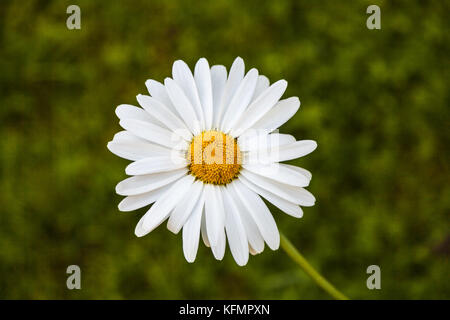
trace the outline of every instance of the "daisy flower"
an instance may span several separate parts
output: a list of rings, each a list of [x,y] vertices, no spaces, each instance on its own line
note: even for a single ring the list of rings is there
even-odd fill
[[[280,235],[276,223],[263,198],[289,215],[300,219],[303,213],[301,207],[314,205],[315,197],[303,187],[310,185],[311,173],[304,169],[281,162],[301,157],[313,151],[317,145],[313,140],[296,141],[293,136],[279,133],[277,129],[294,115],[300,107],[300,101],[296,96],[280,100],[287,86],[286,80],[280,80],[270,85],[269,80],[254,68],[245,73],[244,61],[237,57],[228,71],[223,65],[210,66],[205,58],[198,59],[193,74],[186,63],[180,60],[173,63],[172,78],[166,78],[163,84],[154,80],[147,80],[146,85],[150,95],[137,95],[137,101],[141,107],[123,104],[117,107],[116,113],[124,130],[116,134],[108,144],[108,149],[120,157],[133,161],[124,170],[130,177],[120,182],[116,187],[116,193],[127,197],[118,205],[120,211],[130,211],[151,205],[135,227],[135,234],[139,237],[148,234],[166,220],[168,229],[176,234],[182,230],[184,256],[188,262],[194,262],[197,253],[200,236],[218,261],[224,257],[226,241],[237,264],[242,266],[248,262],[249,253],[256,254],[263,252],[265,244],[272,250],[279,249]]]

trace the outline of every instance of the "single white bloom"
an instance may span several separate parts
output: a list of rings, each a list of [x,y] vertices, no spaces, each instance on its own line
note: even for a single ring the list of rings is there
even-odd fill
[[[187,64],[180,60],[173,63],[173,77],[165,79],[164,84],[149,79],[146,83],[150,96],[138,95],[137,100],[142,108],[129,105],[119,105],[115,111],[125,131],[118,132],[108,144],[109,150],[120,157],[133,161],[126,169],[126,173],[132,176],[120,182],[115,189],[117,193],[126,197],[119,205],[120,211],[131,211],[153,204],[136,226],[135,233],[138,237],[146,235],[166,220],[168,229],[176,234],[182,230],[184,256],[188,262],[194,262],[201,236],[206,246],[211,247],[214,257],[219,260],[223,259],[227,239],[232,254],[238,265],[246,265],[249,255],[263,252],[265,242],[273,251],[279,248],[280,237],[274,218],[261,197],[293,217],[300,218],[303,214],[301,206],[314,206],[315,197],[303,188],[309,185],[312,173],[299,167],[278,163],[307,155],[317,147],[316,142],[311,140],[296,141],[293,136],[274,132],[297,112],[301,103],[297,97],[280,100],[288,84],[284,79],[270,85],[268,79],[253,68],[245,74],[244,61],[238,57],[234,61],[228,74],[225,66],[217,65],[210,67],[206,59],[202,58],[196,63],[193,75]]]

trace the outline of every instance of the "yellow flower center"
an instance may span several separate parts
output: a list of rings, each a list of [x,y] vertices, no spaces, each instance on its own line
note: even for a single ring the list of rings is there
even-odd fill
[[[191,174],[205,183],[224,185],[236,178],[240,170],[242,161],[241,157],[241,153],[236,140],[230,136],[221,132],[220,131],[205,131],[194,137],[190,145],[187,155],[189,165],[188,167]]]

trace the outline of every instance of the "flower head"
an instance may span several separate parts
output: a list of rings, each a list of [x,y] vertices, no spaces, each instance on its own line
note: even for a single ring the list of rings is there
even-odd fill
[[[283,80],[270,84],[268,79],[253,68],[245,74],[244,61],[240,58],[235,59],[228,74],[225,66],[215,65],[210,68],[206,59],[202,58],[195,64],[194,74],[183,61],[177,60],[173,66],[173,78],[166,78],[163,84],[153,80],[147,80],[146,85],[150,95],[138,95],[137,100],[142,108],[129,105],[119,105],[115,111],[125,131],[118,132],[108,144],[109,150],[120,157],[133,161],[125,170],[130,177],[120,182],[116,187],[116,192],[127,197],[119,204],[120,211],[130,211],[152,205],[136,225],[135,234],[140,237],[147,234],[168,219],[167,228],[176,234],[182,229],[184,254],[187,261],[193,262],[196,257],[200,236],[205,244],[211,248],[215,258],[221,260],[224,256],[227,239],[233,258],[240,265],[247,264],[249,253],[256,254],[263,251],[265,242],[273,251],[279,248],[280,237],[274,218],[261,197],[291,216],[299,218],[303,215],[301,206],[313,206],[316,198],[304,188],[309,185],[311,174],[307,170],[281,162],[301,157],[313,151],[317,145],[313,140],[296,141],[293,136],[278,133],[277,129],[294,115],[300,107],[300,101],[296,97],[280,100],[287,86],[287,82]]]

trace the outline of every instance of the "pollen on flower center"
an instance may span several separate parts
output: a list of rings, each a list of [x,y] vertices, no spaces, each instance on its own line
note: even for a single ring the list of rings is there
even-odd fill
[[[241,153],[236,140],[230,136],[221,132],[212,130],[210,131],[205,131],[194,137],[190,145],[187,155],[190,173],[197,178],[205,183],[224,185],[231,182],[238,174],[240,170],[242,161],[241,157]]]

